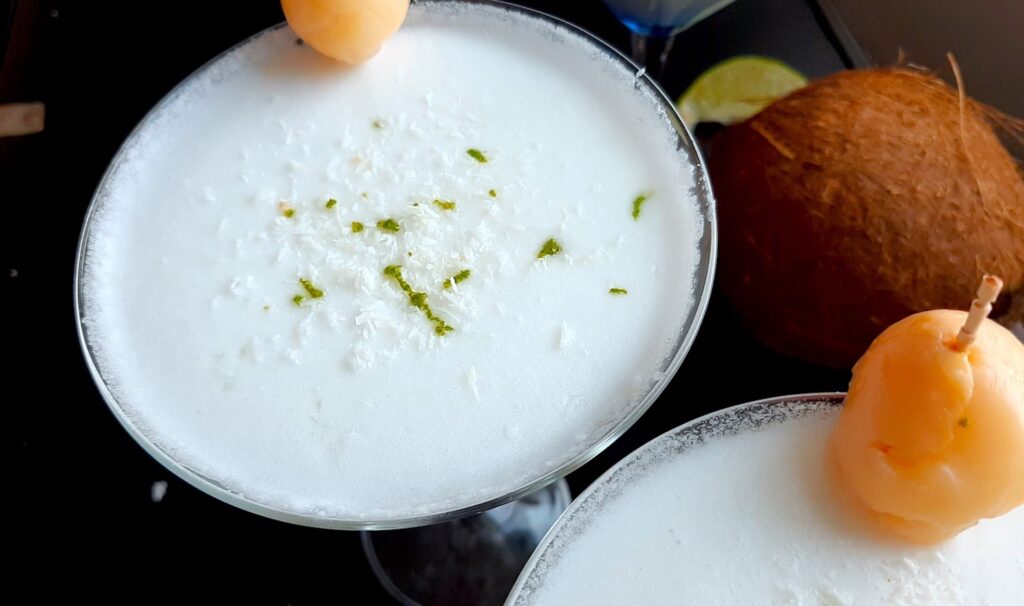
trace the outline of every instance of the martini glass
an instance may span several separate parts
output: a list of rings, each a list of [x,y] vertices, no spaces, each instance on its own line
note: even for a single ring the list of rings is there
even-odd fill
[[[117,420],[147,452],[175,474],[202,491],[246,511],[294,524],[331,529],[364,531],[362,538],[369,560],[384,586],[402,603],[501,603],[519,570],[545,532],[570,501],[563,477],[587,462],[622,435],[655,401],[681,364],[695,338],[709,300],[716,253],[716,222],[712,193],[698,148],[665,94],[649,76],[638,75],[628,58],[587,32],[549,15],[501,2],[481,0],[454,3],[443,0],[420,0],[411,6],[407,23],[428,18],[437,5],[459,6],[451,14],[456,26],[463,17],[467,28],[484,18],[502,22],[515,19],[554,29],[558,36],[587,45],[607,66],[610,79],[648,95],[675,141],[673,148],[665,147],[674,165],[693,172],[692,201],[699,222],[696,265],[692,274],[675,278],[692,282],[692,304],[686,311],[669,352],[657,370],[657,379],[581,444],[534,469],[521,469],[523,480],[514,486],[480,494],[474,502],[434,506],[400,517],[338,516],[298,511],[234,490],[219,478],[194,467],[156,441],[118,399],[111,387],[113,379],[99,362],[99,336],[85,315],[87,260],[93,252],[94,226],[103,212],[104,193],[115,186],[119,168],[126,163],[148,127],[162,119],[182,90],[239,48],[285,27],[282,23],[212,60],[171,92],[147,115],[118,152],[99,186],[86,215],[78,249],[75,279],[75,305],[78,331],[87,366],[101,394]]]
[[[652,537],[638,537],[623,531],[620,538],[608,538],[617,527],[601,521],[606,511],[622,516],[622,507],[615,508],[619,500],[631,495],[629,515],[645,515],[636,509],[641,502],[664,507],[666,496],[643,480],[662,467],[685,462],[694,450],[722,438],[741,435],[802,418],[835,414],[841,408],[845,393],[821,393],[773,398],[730,407],[686,423],[652,440],[623,459],[599,478],[576,499],[547,534],[525,567],[506,601],[506,606],[525,606],[548,601],[541,598],[548,583],[558,583],[557,579],[572,579],[559,584],[559,588],[571,587],[578,591],[580,582],[592,585],[584,590],[605,595],[609,587],[632,594],[651,590],[651,575],[662,580],[660,569],[677,570],[674,580],[686,585],[686,577],[699,578],[700,571],[688,570],[684,573],[673,557],[679,551],[698,554],[709,548],[731,550],[738,548],[725,537],[715,537],[722,542],[716,545],[687,543],[688,534],[673,534],[682,522],[645,518],[641,524],[669,546],[654,544]],[[620,579],[593,578],[594,561],[610,558],[624,574]],[[575,546],[586,539],[596,526],[604,540],[601,550],[576,551]],[[699,513],[684,523],[699,526],[702,514],[727,516],[729,512]],[[663,600],[646,594],[638,603]],[[628,572],[638,572],[638,580],[630,581]],[[617,601],[624,596],[616,594],[604,600]],[[728,601],[743,600],[733,593]],[[668,587],[673,579],[665,579]]]
[[[656,74],[660,74],[670,52],[676,35],[726,6],[736,0],[604,0],[605,4],[631,32],[632,59],[638,64],[650,69]]]

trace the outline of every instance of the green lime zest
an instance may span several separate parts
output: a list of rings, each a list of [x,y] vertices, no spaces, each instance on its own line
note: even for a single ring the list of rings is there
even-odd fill
[[[609,293],[613,295],[624,295],[628,294],[628,290],[624,288],[617,287],[609,288]]]
[[[635,221],[639,219],[643,205],[648,201],[649,195],[645,194],[641,194],[636,197],[633,201],[632,206],[632,216]]]
[[[451,211],[456,209],[456,202],[448,200],[435,199],[432,203],[445,211]]]
[[[375,119],[371,122],[372,126],[375,130],[382,130],[384,125],[382,121],[379,119]]]
[[[467,279],[471,276],[471,269],[464,269],[453,276],[444,281],[442,288],[449,289],[455,284],[461,283]]]
[[[441,337],[455,329],[448,324],[444,320],[435,315],[428,303],[426,293],[415,291],[412,287],[403,277],[400,265],[389,265],[383,269],[384,275],[395,280],[399,286],[408,296],[410,305],[422,311],[428,320],[434,324],[434,333]]]
[[[321,298],[324,296],[324,291],[318,288],[308,279],[300,278],[299,282],[312,299]]]
[[[392,218],[386,218],[388,219],[383,219],[377,222],[377,226],[380,230],[389,232],[393,233],[397,233],[401,229],[400,225],[397,221]]]
[[[544,243],[537,255],[537,259],[540,259],[560,253],[562,250],[561,246],[555,239],[551,238]]]
[[[350,226],[352,233],[359,233],[363,231],[365,227],[363,223],[357,221],[353,221]]]
[[[331,198],[327,200],[325,207],[328,209],[330,209],[334,208],[337,204],[337,200],[333,198]]]
[[[300,306],[305,297],[301,294],[297,294],[292,298],[292,302],[297,306]]]
[[[484,153],[478,149],[474,148],[469,148],[466,152],[469,156],[478,162],[482,164],[488,162],[488,159]]]
[[[490,189],[488,192],[489,196],[493,198],[495,198],[498,196],[498,192],[494,189]]]

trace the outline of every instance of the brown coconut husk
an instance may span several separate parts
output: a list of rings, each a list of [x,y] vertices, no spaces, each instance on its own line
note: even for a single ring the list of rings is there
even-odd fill
[[[721,264],[717,280],[755,334],[774,349],[822,364],[849,367],[884,328],[913,312],[936,308],[963,308],[984,273],[1002,275],[1009,293],[1024,286],[1024,184],[1019,167],[998,140],[991,121],[1019,129],[1015,122],[974,101],[928,72],[899,67],[839,72],[775,102],[754,117],[723,132],[713,146],[710,165],[720,218]]]

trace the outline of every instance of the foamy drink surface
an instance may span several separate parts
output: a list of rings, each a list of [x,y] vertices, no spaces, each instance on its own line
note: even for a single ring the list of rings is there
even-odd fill
[[[694,167],[684,159],[662,102],[600,48],[567,29],[496,7],[434,4],[412,7],[408,21],[376,58],[356,69],[341,68],[300,44],[286,27],[263,33],[214,62],[174,92],[133,135],[100,191],[88,235],[82,282],[82,316],[88,344],[114,400],[146,440],[195,473],[257,504],[306,516],[382,520],[431,515],[499,497],[557,468],[592,445],[632,410],[666,370],[693,307],[701,221],[697,210]]]

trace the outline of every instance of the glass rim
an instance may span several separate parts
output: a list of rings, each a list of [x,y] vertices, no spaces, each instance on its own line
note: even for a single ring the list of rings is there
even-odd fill
[[[710,299],[717,256],[717,223],[714,198],[703,158],[693,136],[663,89],[641,68],[620,51],[587,30],[545,12],[499,0],[459,0],[459,4],[488,6],[542,21],[580,39],[605,52],[610,63],[634,71],[634,86],[647,88],[654,100],[662,105],[678,139],[675,153],[684,155],[694,172],[693,192],[701,225],[696,266],[693,274],[694,296],[671,353],[671,359],[653,386],[637,404],[590,444],[556,466],[504,493],[447,510],[394,518],[337,517],[298,512],[260,502],[227,487],[218,480],[183,463],[153,441],[129,417],[112,393],[97,364],[88,338],[82,312],[83,282],[91,230],[102,192],[125,157],[127,148],[139,133],[185,87],[229,54],[266,34],[288,27],[286,23],[279,23],[260,31],[219,53],[179,82],[152,107],[126,137],[101,177],[84,216],[76,252],[73,282],[73,302],[78,340],[90,375],[107,406],[121,425],[146,452],[182,480],[223,502],[265,517],[302,526],[344,530],[388,530],[430,525],[480,513],[520,498],[569,474],[594,458],[628,430],[654,403],[674,376],[696,338]],[[414,5],[451,4],[454,0],[414,0]]]
[[[559,539],[564,524],[569,523],[577,510],[586,505],[589,498],[600,489],[616,474],[652,449],[659,447],[664,441],[693,430],[697,426],[719,418],[760,409],[782,406],[802,405],[810,407],[815,404],[822,404],[829,409],[841,406],[846,396],[846,392],[813,392],[810,393],[771,397],[738,404],[714,411],[686,422],[651,439],[626,455],[603,473],[581,492],[557,519],[542,539],[521,571],[505,602],[505,606],[512,606],[520,602],[522,591],[539,563],[544,558],[554,542]],[[775,419],[769,419],[765,424],[772,423]]]

